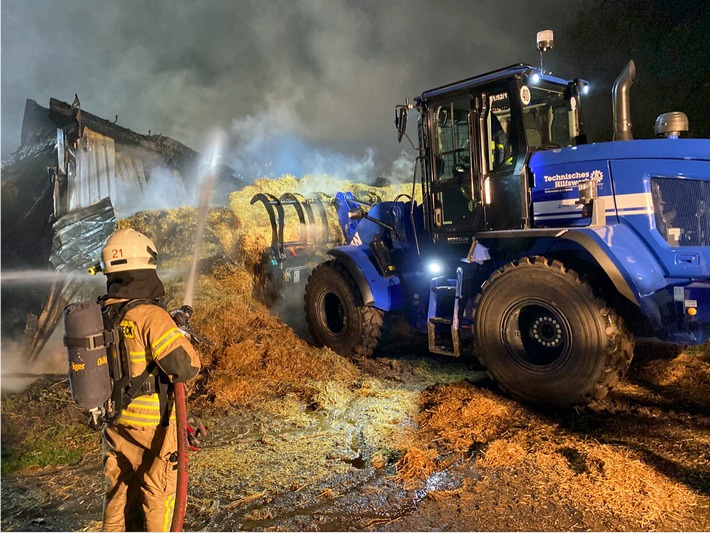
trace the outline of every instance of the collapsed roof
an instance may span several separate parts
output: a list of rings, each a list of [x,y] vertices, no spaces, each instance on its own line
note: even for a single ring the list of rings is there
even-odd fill
[[[83,272],[98,259],[102,245],[115,228],[116,218],[124,218],[140,210],[195,205],[201,173],[200,154],[175,140],[161,135],[143,135],[84,111],[76,96],[72,105],[52,98],[47,109],[28,99],[26,103],[21,135],[21,147],[2,163],[2,206],[1,217],[3,278],[11,271],[56,271],[51,283],[42,287],[3,283],[2,314],[2,335],[17,340],[31,338],[30,358],[36,357],[59,322],[63,308],[72,301],[81,297],[85,282],[78,273]],[[242,182],[228,166],[220,165],[214,171],[216,184],[215,197],[222,202],[231,191],[242,187]]]

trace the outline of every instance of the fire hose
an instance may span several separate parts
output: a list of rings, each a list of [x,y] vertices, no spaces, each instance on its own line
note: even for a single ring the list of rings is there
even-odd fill
[[[188,452],[189,448],[188,441],[186,401],[184,387],[183,383],[175,383],[174,388],[178,443],[177,480],[177,485],[174,510],[171,524],[170,531],[174,532],[178,532],[182,531],[186,509],[188,485]]]
[[[177,483],[174,507],[170,530],[172,532],[178,532],[182,531],[186,511],[188,487],[188,454],[189,450],[185,388],[183,383],[174,383],[174,389],[177,431]],[[195,246],[190,270],[187,283],[184,304],[180,311],[185,320],[183,330],[191,337],[198,341],[205,341],[190,331],[188,321],[191,314],[194,285],[196,276],[201,242],[206,220],[210,198],[214,181],[214,175],[210,174],[204,180],[201,188],[200,201],[197,217],[197,225],[195,237]],[[184,312],[189,308],[189,313]]]

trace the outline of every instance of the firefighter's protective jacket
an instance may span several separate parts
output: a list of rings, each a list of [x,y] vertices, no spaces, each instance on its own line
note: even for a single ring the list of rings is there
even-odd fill
[[[98,300],[101,305],[106,306],[105,325],[119,329],[121,359],[134,379],[123,396],[129,397],[137,393],[129,403],[125,398],[115,398],[122,403],[122,409],[116,418],[104,425],[102,432],[103,461],[105,478],[104,491],[103,531],[167,531],[171,523],[175,501],[177,476],[176,463],[178,442],[173,404],[167,382],[184,382],[193,379],[199,371],[200,361],[189,340],[177,326],[168,312],[156,303],[166,294],[154,268],[121,270],[107,273],[107,294]],[[147,368],[154,377],[147,377]]]
[[[156,376],[160,370],[165,373],[171,382],[185,382],[194,378],[200,370],[200,360],[189,340],[177,326],[166,310],[158,305],[144,304],[128,309],[118,327],[128,352],[131,374],[134,378],[143,373],[148,365],[154,360],[157,366],[151,373]],[[140,395],[121,411],[116,423],[137,427],[158,426],[161,422],[161,410],[158,391],[148,394]],[[123,299],[107,299],[105,305],[117,304],[127,301]],[[173,408],[169,419],[174,419],[175,413]]]

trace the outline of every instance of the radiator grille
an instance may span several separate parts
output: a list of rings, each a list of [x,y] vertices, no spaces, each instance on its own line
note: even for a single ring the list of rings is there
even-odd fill
[[[675,247],[702,246],[710,245],[710,182],[698,180],[674,178],[652,178],[651,184],[656,226],[668,244]]]

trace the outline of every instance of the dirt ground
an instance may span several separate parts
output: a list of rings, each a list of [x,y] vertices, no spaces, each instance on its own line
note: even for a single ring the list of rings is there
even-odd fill
[[[190,394],[190,410],[200,415],[211,432],[200,451],[190,454],[189,491],[185,529],[199,531],[644,531],[710,531],[710,349],[707,345],[670,356],[662,346],[639,344],[627,377],[608,397],[582,408],[563,410],[530,409],[501,393],[471,357],[458,359],[427,354],[426,338],[414,337],[399,327],[377,356],[354,361],[309,344],[300,295],[295,304],[278,304],[269,310],[260,302],[258,262],[268,237],[268,219],[249,210],[249,198],[262,189],[277,195],[294,184],[264,180],[232,196],[229,208],[214,210],[209,217],[192,327],[216,345],[199,349],[204,367]],[[100,531],[102,484],[99,434],[86,428],[86,415],[72,403],[67,374],[52,374],[34,382],[22,392],[12,392],[2,383],[2,462],[0,530],[9,531]],[[183,208],[169,212],[143,212],[124,222],[153,238],[160,250],[170,307],[180,305],[185,282],[175,273],[191,261],[195,209]]]
[[[196,400],[211,434],[201,451],[191,454],[189,499],[185,530],[322,531],[434,531],[636,530],[707,531],[710,527],[710,409],[708,405],[708,356],[684,354],[672,359],[654,357],[652,353],[636,358],[627,379],[608,398],[580,410],[535,412],[501,395],[474,364],[423,354],[423,343],[397,347],[398,353],[355,362],[358,369],[351,392],[323,389],[316,405],[288,395],[257,405],[216,409]],[[8,531],[99,531],[102,481],[97,434],[88,453],[70,465],[28,468],[2,478],[2,529]],[[3,396],[3,444],[11,446],[5,430],[17,416],[26,416],[28,400],[35,414],[67,422],[83,416],[67,402],[66,376],[52,376],[31,386],[19,401]],[[432,421],[441,409],[455,409],[457,423],[439,428]],[[430,460],[416,463],[416,449]],[[475,414],[479,427],[465,427]],[[406,476],[407,456],[412,470]]]

